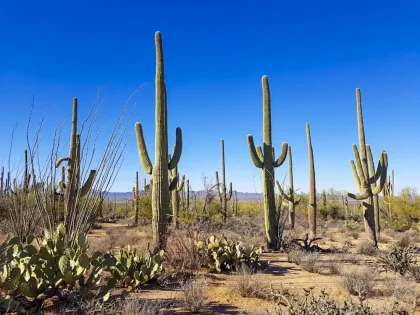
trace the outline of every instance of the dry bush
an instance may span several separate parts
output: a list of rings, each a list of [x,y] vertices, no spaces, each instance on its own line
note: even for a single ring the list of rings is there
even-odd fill
[[[359,237],[359,232],[356,230],[350,230],[345,233],[346,237],[350,238],[354,238],[352,239],[357,240]]]
[[[354,266],[350,267],[345,269],[341,273],[342,283],[345,289],[351,294],[361,296],[370,296],[373,292],[373,288],[376,282],[378,275],[375,270],[365,266],[356,267]]]
[[[397,236],[397,232],[394,230],[390,228],[387,228],[383,230],[382,233],[383,234],[391,238],[395,238]]]
[[[239,293],[243,297],[252,298],[256,298],[265,299],[269,297],[271,292],[270,287],[264,280],[260,278],[258,274],[252,274],[251,270],[243,266],[239,273],[238,279],[235,283],[234,290]]]
[[[107,236],[102,236],[100,237],[90,237],[88,238],[89,246],[89,252],[92,254],[96,252],[106,253],[109,250],[113,248],[110,246],[109,239]]]
[[[133,247],[138,247],[141,239],[134,231],[125,227],[113,227],[106,229],[106,235],[109,249],[115,249],[116,247],[123,248],[127,247],[129,245]],[[143,244],[145,245],[140,249],[146,249],[148,244]]]
[[[202,266],[206,264],[206,257],[197,249],[196,243],[198,240],[197,238],[191,230],[184,231],[172,231],[170,236],[168,238],[167,247],[165,253],[165,259],[167,264],[174,269],[178,271],[189,271],[194,272],[201,268]]]
[[[402,246],[398,243],[396,243],[391,245],[385,253],[381,253],[378,259],[378,265],[386,271],[391,270],[396,272],[403,276],[410,270],[410,266],[416,265],[416,248],[412,245],[406,246]]]
[[[390,242],[391,240],[391,239],[383,234],[380,234],[378,238],[378,243],[386,244]]]
[[[319,257],[319,253],[314,252],[310,252],[308,253],[304,253],[300,260],[300,264],[299,264],[302,269],[311,273],[315,273],[318,272],[319,268],[319,261],[318,263]]]
[[[341,273],[343,262],[341,256],[340,258],[329,260],[323,263],[323,267],[327,269],[330,275],[338,275]]]
[[[400,300],[408,302],[415,300],[416,296],[416,282],[401,278],[395,278],[391,279],[387,279],[385,282],[386,285],[388,290],[392,295],[392,296],[398,300]]]
[[[298,264],[300,264],[302,258],[304,254],[304,253],[302,250],[298,249],[291,249],[287,254],[287,256],[288,262]]]
[[[367,241],[362,242],[357,248],[357,253],[362,255],[371,256],[375,256],[378,254],[378,250],[371,242],[366,240]]]
[[[169,312],[169,305],[160,300],[154,300],[140,299],[135,297],[128,300],[124,303],[122,315],[153,315],[164,314]]]
[[[408,246],[413,243],[417,243],[420,242],[419,234],[417,231],[411,230],[407,230],[409,231],[406,231],[399,236],[399,240],[398,243],[402,246]]]
[[[205,287],[205,283],[200,280],[189,280],[181,285],[182,296],[182,300],[183,306],[187,309],[192,312],[199,312],[206,306]]]
[[[409,268],[408,273],[412,279],[416,281],[416,282],[420,282],[420,266],[416,265],[411,265]]]
[[[343,261],[345,261],[353,265],[360,265],[361,261],[360,262],[360,257],[356,256],[358,255],[352,254],[348,254],[343,257]]]

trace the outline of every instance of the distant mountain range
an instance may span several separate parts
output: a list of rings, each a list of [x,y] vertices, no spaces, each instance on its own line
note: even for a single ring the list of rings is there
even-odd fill
[[[132,197],[132,192],[106,192],[105,195],[105,199],[117,200],[118,201],[130,200]],[[256,200],[262,197],[262,194],[254,193],[249,193],[237,192],[237,196],[238,200]],[[205,191],[190,191],[190,197],[196,195],[201,197],[205,197]]]

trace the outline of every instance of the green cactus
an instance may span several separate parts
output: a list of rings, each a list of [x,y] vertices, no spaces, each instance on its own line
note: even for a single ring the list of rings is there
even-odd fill
[[[212,235],[204,242],[197,242],[197,249],[207,257],[209,261],[208,266],[210,272],[217,272],[219,273],[226,270],[233,271],[237,270],[244,265],[255,271],[261,269],[262,266],[260,260],[261,248],[258,248],[252,245],[247,245],[241,242],[232,242],[223,236],[219,239]]]
[[[180,182],[179,177],[178,169],[177,165],[174,169],[170,170],[169,171],[169,179],[171,180],[171,184],[169,188],[171,195],[172,220],[173,225],[177,230],[179,227],[178,215],[180,203],[180,194],[182,191],[184,187],[185,177],[185,175],[182,176],[182,180]],[[169,154],[169,156],[169,161],[171,158]]]
[[[24,150],[24,190],[26,193],[29,192],[29,185],[31,177],[28,170],[28,159],[27,150]]]
[[[388,217],[392,217],[393,215],[393,204],[395,195],[394,190],[394,170],[392,170],[391,174],[386,182],[384,186],[383,193],[384,198],[383,199],[388,208]]]
[[[224,140],[221,140],[221,144],[222,160],[221,158],[222,166],[222,182],[220,185],[218,173],[216,170],[216,190],[220,201],[222,214],[223,214],[223,222],[226,223],[228,211],[227,206],[228,201],[231,199],[232,195],[232,184],[231,182],[229,186],[229,190],[227,193],[227,189],[225,175],[225,161],[224,144]]]
[[[287,155],[288,144],[283,142],[281,153],[276,161],[274,161],[274,149],[272,144],[271,125],[271,105],[269,85],[267,76],[263,76],[262,79],[263,101],[263,133],[264,137],[263,142],[263,148],[260,146],[255,147],[253,136],[248,134],[248,145],[252,161],[256,167],[262,169],[262,180],[264,207],[265,229],[268,249],[277,250],[279,247],[280,240],[277,239],[278,231],[278,224],[276,211],[274,185],[275,183],[274,168],[278,167],[282,165]]]
[[[238,202],[237,193],[236,189],[233,193],[232,198],[232,212],[234,216],[238,216]]]
[[[301,200],[301,197],[295,198],[295,194],[293,182],[293,166],[292,157],[291,146],[288,146],[288,153],[289,169],[288,173],[289,179],[289,190],[288,194],[285,193],[281,187],[280,182],[276,181],[278,189],[282,198],[288,201],[289,211],[288,215],[289,223],[291,229],[294,229],[295,225],[295,206],[299,204]]]
[[[134,225],[138,226],[139,210],[139,201],[140,203],[139,196],[139,175],[137,171],[136,174],[136,179],[135,188],[133,188],[133,200],[135,217],[134,220]]]
[[[185,205],[185,209],[183,209],[189,211],[190,206],[189,201],[190,203],[190,189],[189,180],[187,180],[186,183],[186,190]]]
[[[135,125],[137,140],[137,144],[141,163],[145,172],[153,177],[152,188],[152,228],[153,240],[155,247],[162,248],[166,248],[166,237],[169,203],[169,192],[168,171],[174,169],[177,165],[181,157],[182,149],[182,132],[180,128],[176,128],[176,146],[171,160],[168,160],[168,141],[167,118],[167,108],[166,85],[164,79],[164,64],[161,33],[157,31],[155,35],[156,51],[156,124],[155,147],[155,165],[153,166],[148,155],[145,143],[141,124],[138,121]]]
[[[67,179],[65,184],[61,182],[60,186],[64,191],[65,209],[70,212],[74,210],[77,205],[76,203],[79,198],[82,198],[88,194],[93,184],[97,170],[91,170],[89,176],[81,188],[80,186],[81,176],[81,151],[80,134],[77,133],[77,129],[78,115],[77,116],[78,105],[77,98],[73,98],[72,122],[72,126],[70,138],[70,147],[69,156],[59,159],[56,163],[56,169],[60,166],[62,162],[67,161]],[[69,235],[69,240],[73,241],[73,235]]]
[[[316,188],[315,171],[313,151],[311,138],[310,127],[307,122],[306,127],[308,149],[309,171],[309,178],[310,184],[309,193],[308,216],[310,233],[309,234],[309,241],[314,241],[316,237],[316,220],[317,216],[316,193]]]
[[[359,144],[360,154],[357,145],[353,144],[353,149],[355,157],[355,161],[351,160],[350,163],[352,169],[355,182],[359,192],[359,195],[348,193],[348,197],[358,200],[363,200],[363,208],[365,232],[369,241],[375,246],[377,246],[379,227],[379,203],[377,197],[382,190],[385,184],[387,176],[388,159],[386,151],[382,151],[376,172],[370,147],[366,144],[363,119],[361,95],[359,87],[356,92],[358,127]],[[377,184],[378,179],[379,183]]]

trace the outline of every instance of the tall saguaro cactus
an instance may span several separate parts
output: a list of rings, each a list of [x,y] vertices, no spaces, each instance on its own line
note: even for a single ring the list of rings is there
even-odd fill
[[[222,185],[220,185],[218,173],[216,170],[216,188],[218,196],[219,197],[222,209],[223,218],[223,222],[226,223],[228,211],[227,202],[231,199],[232,195],[232,183],[230,183],[229,188],[229,192],[227,192],[227,189],[225,175],[225,161],[224,144],[224,140],[221,140],[221,147],[222,157],[221,161],[222,165]]]
[[[166,86],[164,78],[164,63],[161,33],[156,31],[155,35],[156,55],[156,77],[155,84],[156,92],[155,117],[156,121],[155,138],[155,165],[152,164],[148,154],[144,139],[141,123],[137,122],[135,126],[139,155],[142,166],[144,170],[147,174],[152,175],[152,226],[153,242],[156,247],[162,248],[166,247],[166,235],[169,204],[169,186],[168,171],[174,169],[177,165],[181,157],[182,149],[182,132],[179,126],[176,130],[176,146],[172,158],[168,160],[168,141],[167,118],[167,109]]]
[[[394,190],[394,170],[392,170],[391,174],[392,175],[388,177],[388,180],[387,180],[383,190],[384,200],[385,204],[387,204],[388,208],[388,215],[390,218],[393,214],[393,209],[394,195],[395,197]]]
[[[185,174],[182,178],[181,182],[180,183],[179,176],[178,167],[175,167],[175,168],[169,171],[169,177],[171,180],[171,184],[169,188],[171,192],[171,197],[172,217],[172,221],[173,225],[177,230],[179,226],[178,215],[180,200],[179,196],[182,191],[184,187],[185,178]]]
[[[354,199],[363,201],[363,211],[365,230],[368,239],[373,245],[377,246],[377,241],[379,229],[379,204],[376,198],[382,190],[386,182],[388,162],[387,153],[382,151],[376,171],[375,170],[370,146],[366,145],[363,118],[362,109],[361,93],[359,87],[356,92],[358,131],[360,154],[357,145],[353,144],[353,148],[355,159],[350,161],[354,179],[360,195],[348,193],[349,197]],[[379,183],[377,184],[378,179]]]
[[[299,198],[295,199],[295,194],[293,180],[293,168],[292,155],[291,146],[288,146],[288,155],[289,169],[288,173],[289,179],[289,192],[286,194],[281,187],[281,186],[278,181],[276,181],[278,189],[282,198],[288,201],[289,211],[288,216],[289,224],[291,229],[294,229],[295,223],[295,206],[298,205],[301,200],[301,198]]]
[[[263,102],[263,148],[260,146],[255,146],[253,136],[248,134],[247,140],[251,158],[255,166],[262,169],[262,182],[264,207],[265,229],[268,249],[276,250],[279,246],[278,233],[278,223],[276,211],[274,184],[275,183],[274,168],[278,167],[282,165],[287,155],[288,143],[283,143],[281,152],[277,160],[274,160],[274,149],[272,143],[271,114],[271,104],[268,77],[264,75],[262,78]]]
[[[315,173],[314,158],[311,138],[310,127],[308,123],[306,125],[306,129],[308,148],[309,172],[309,183],[310,181],[309,191],[308,217],[309,227],[310,231],[309,240],[314,240],[316,236],[316,221],[317,215],[316,192],[316,186]]]
[[[78,105],[77,98],[73,98],[72,122],[72,126],[70,138],[70,143],[69,156],[59,159],[56,163],[56,169],[60,166],[62,162],[67,161],[67,176],[66,183],[61,182],[60,186],[64,191],[65,208],[67,212],[75,211],[77,199],[77,194],[81,198],[88,194],[92,186],[96,174],[96,170],[91,170],[88,178],[81,188],[80,186],[81,174],[81,151],[80,134],[77,133],[78,111]]]
[[[133,192],[133,198],[134,208],[135,212],[134,225],[138,225],[139,211],[139,174],[137,170],[136,172],[136,177],[135,188]]]

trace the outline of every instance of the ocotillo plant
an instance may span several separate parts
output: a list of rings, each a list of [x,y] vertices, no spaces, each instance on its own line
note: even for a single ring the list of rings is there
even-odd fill
[[[171,199],[172,217],[172,221],[173,225],[177,230],[179,226],[178,216],[180,201],[180,196],[179,196],[183,189],[185,180],[185,174],[182,178],[182,179],[181,183],[179,179],[178,167],[175,167],[175,168],[169,171],[169,177],[171,181],[171,186],[168,188],[171,192]],[[170,160],[170,155],[169,158]]]
[[[182,149],[182,132],[180,128],[176,128],[176,146],[171,160],[168,159],[168,141],[167,118],[167,109],[166,86],[164,78],[164,63],[161,33],[157,31],[155,35],[156,53],[156,79],[155,83],[156,91],[156,104],[155,115],[156,119],[155,142],[155,163],[153,167],[148,154],[145,143],[142,129],[142,125],[138,122],[135,125],[139,155],[142,166],[144,170],[147,174],[152,175],[152,226],[153,242],[155,247],[166,248],[166,237],[169,203],[169,186],[168,171],[174,169],[177,165],[181,157]]]
[[[221,148],[222,156],[221,160],[222,168],[222,182],[220,186],[219,178],[217,170],[216,173],[216,190],[220,201],[222,213],[223,215],[223,222],[226,223],[228,211],[227,204],[230,199],[231,199],[232,195],[232,183],[230,183],[229,188],[229,192],[227,192],[226,180],[225,175],[225,160],[224,145],[224,141],[222,138],[221,143]]]
[[[283,143],[281,152],[277,160],[274,161],[274,155],[272,141],[271,114],[271,105],[269,85],[267,76],[263,76],[262,79],[263,101],[263,148],[260,146],[255,147],[253,136],[248,134],[247,140],[251,158],[255,166],[262,169],[262,182],[264,207],[265,229],[268,249],[277,250],[279,247],[280,240],[277,239],[279,225],[277,220],[274,185],[275,183],[274,168],[278,167],[282,165],[287,155],[288,143]]]
[[[309,171],[309,180],[310,184],[309,191],[308,217],[309,227],[310,231],[309,240],[314,240],[316,236],[316,221],[317,215],[316,192],[316,186],[315,173],[314,158],[311,138],[310,127],[307,122],[306,127],[308,149]]]
[[[361,93],[359,87],[356,91],[357,115],[359,144],[360,154],[357,145],[353,144],[353,148],[355,159],[350,161],[354,179],[359,192],[359,195],[348,193],[348,197],[358,200],[363,200],[363,215],[366,235],[370,242],[375,246],[377,246],[377,237],[375,223],[374,196],[377,196],[383,190],[387,175],[388,160],[386,152],[382,151],[379,163],[375,173],[370,147],[366,145],[362,109]],[[379,184],[375,183],[379,180]]]
[[[281,186],[278,181],[276,181],[278,189],[282,198],[288,201],[289,211],[288,215],[289,223],[291,229],[294,229],[295,223],[295,206],[298,205],[301,200],[301,198],[299,198],[295,199],[295,194],[293,180],[293,166],[292,155],[291,146],[288,146],[288,151],[289,171],[288,169],[289,185],[288,194],[285,193],[281,187]]]
[[[388,208],[388,217],[390,217],[393,215],[392,210],[393,212],[394,193],[394,170],[392,170],[391,175],[386,182],[386,183],[383,190],[384,199],[384,203],[387,204]]]
[[[135,189],[133,199],[135,215],[134,220],[134,225],[138,225],[139,209],[139,175],[137,170],[136,172],[136,176]]]
[[[28,171],[28,159],[27,150],[24,150],[24,187],[23,187],[25,192],[28,192],[29,188],[29,184],[31,176]]]

